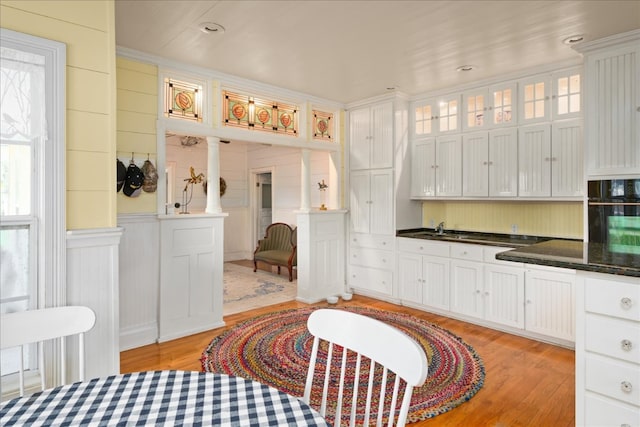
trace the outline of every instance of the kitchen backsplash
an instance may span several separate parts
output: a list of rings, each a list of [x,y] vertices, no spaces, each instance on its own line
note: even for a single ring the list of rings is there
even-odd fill
[[[561,237],[583,239],[583,202],[533,202],[469,201],[427,201],[422,204],[423,218],[423,227],[431,228],[444,220],[446,229],[452,229],[473,231]]]

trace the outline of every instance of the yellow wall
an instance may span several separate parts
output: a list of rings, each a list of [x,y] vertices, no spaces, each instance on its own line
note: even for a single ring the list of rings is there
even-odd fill
[[[0,27],[64,43],[67,47],[66,90],[66,193],[67,229],[78,229],[112,227],[116,225],[115,190],[115,42],[114,1],[19,1],[3,0],[0,4]]]
[[[137,165],[141,167],[147,158],[157,167],[156,123],[158,111],[158,71],[157,66],[117,57],[117,156],[127,167],[133,153]],[[117,193],[117,213],[139,213],[156,212],[157,192],[149,193],[142,191],[138,197],[130,198],[121,191]]]
[[[472,201],[430,201],[423,203],[423,226],[431,227],[432,221],[436,225],[441,221],[445,221],[445,228],[461,230],[502,233],[511,233],[511,224],[517,224],[518,229],[517,234],[574,238],[583,239],[583,207],[582,202],[556,202]]]

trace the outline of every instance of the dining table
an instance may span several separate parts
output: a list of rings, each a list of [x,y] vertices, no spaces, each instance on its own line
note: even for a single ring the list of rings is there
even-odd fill
[[[0,425],[5,426],[264,426],[329,426],[320,414],[298,398],[256,381],[224,374],[189,371],[166,370],[139,372],[108,376],[74,383],[53,388],[0,403]]]

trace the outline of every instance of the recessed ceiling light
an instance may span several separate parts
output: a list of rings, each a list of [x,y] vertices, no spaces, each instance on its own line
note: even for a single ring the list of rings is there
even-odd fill
[[[584,41],[584,35],[578,34],[579,35],[575,35],[565,38],[563,41],[563,43],[567,45],[573,45],[581,42]]]
[[[476,66],[472,65],[463,65],[456,68],[456,71],[463,72],[467,72],[476,69]]]
[[[211,22],[205,22],[198,25],[201,31],[207,34],[211,34],[215,33],[220,34],[225,32],[225,28],[219,24]]]

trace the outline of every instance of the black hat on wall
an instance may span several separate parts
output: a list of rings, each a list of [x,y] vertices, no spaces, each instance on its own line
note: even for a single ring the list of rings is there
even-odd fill
[[[131,197],[135,197],[139,196],[141,192],[144,179],[144,175],[138,167],[132,160],[127,170],[126,175],[125,182],[123,188],[123,193],[127,196]]]
[[[116,162],[117,172],[117,192],[118,192],[123,188],[125,181],[126,177],[126,173],[127,171],[125,165],[118,158]]]

